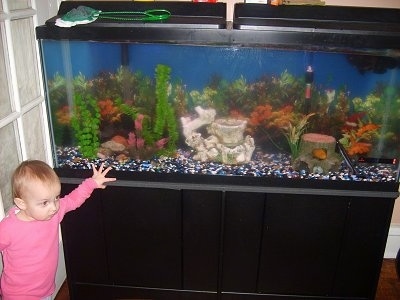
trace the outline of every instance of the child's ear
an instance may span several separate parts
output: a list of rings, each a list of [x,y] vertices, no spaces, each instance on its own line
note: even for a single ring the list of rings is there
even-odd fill
[[[14,198],[14,202],[17,207],[22,210],[25,210],[26,206],[26,204],[24,200],[20,198]]]

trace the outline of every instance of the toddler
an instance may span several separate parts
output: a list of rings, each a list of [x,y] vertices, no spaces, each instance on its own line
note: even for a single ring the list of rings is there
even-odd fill
[[[106,188],[105,183],[117,180],[113,178],[106,178],[107,173],[111,170],[111,166],[105,169],[102,163],[98,170],[92,163],[93,176],[85,180],[69,194],[60,199],[61,184],[58,177],[52,168],[44,162],[37,160],[26,160],[19,165],[12,176],[12,189],[15,206],[11,208],[6,216],[0,223],[0,248],[3,258],[3,272],[1,276],[0,287],[3,300],[37,300],[50,299],[55,290],[55,276],[58,263],[59,243],[59,225],[66,213],[81,206],[96,188]]]

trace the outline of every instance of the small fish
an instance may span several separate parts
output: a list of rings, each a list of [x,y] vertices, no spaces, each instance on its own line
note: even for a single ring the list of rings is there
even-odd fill
[[[357,112],[359,113],[355,113],[349,116],[345,122],[344,126],[343,126],[342,130],[347,131],[349,131],[356,128],[362,119],[366,116],[366,112]]]
[[[312,150],[312,154],[313,158],[316,158],[320,160],[325,160],[327,157],[327,150],[324,148],[317,148]]]

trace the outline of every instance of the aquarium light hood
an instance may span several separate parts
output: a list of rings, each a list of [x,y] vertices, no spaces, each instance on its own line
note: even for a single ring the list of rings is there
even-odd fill
[[[400,9],[353,7],[319,6],[299,6],[295,5],[269,6],[257,4],[236,3],[234,13],[233,28],[240,32],[253,32],[252,37],[241,35],[247,42],[266,43],[270,40],[287,45],[303,45],[311,48],[321,46],[326,48],[341,49],[358,48],[358,50],[367,49],[377,49],[381,47],[387,49],[399,49],[400,43]],[[387,55],[400,56],[397,50],[390,54],[386,53],[381,53]]]
[[[257,28],[259,29],[272,27],[287,28],[308,28],[317,30],[330,29],[357,31],[361,30],[374,32],[378,31],[389,32],[398,32],[400,29],[400,9],[377,8],[357,7],[314,6],[296,6],[292,5],[274,6],[268,6],[264,8],[258,4],[248,4],[238,3],[235,7],[234,16],[235,28],[239,29],[248,28]]]
[[[36,28],[36,34],[38,39],[101,41],[188,44],[263,47],[320,51],[345,51],[356,52],[381,51],[380,55],[400,57],[400,9],[321,6],[272,6],[263,4],[235,3],[233,24],[226,22],[226,3],[160,2],[140,2],[118,1],[109,2],[99,1],[63,1],[56,16],[48,20],[45,25]],[[139,21],[131,22],[99,19],[89,24],[80,25],[69,28],[61,28],[55,25],[57,19],[81,5],[104,11],[145,11],[151,9],[162,9],[167,10],[172,14],[167,20],[148,22]]]
[[[226,3],[211,4],[207,3],[198,3],[194,8],[193,3],[184,2],[180,3],[174,2],[138,2],[116,1],[111,2],[97,1],[65,1],[61,3],[57,16],[46,21],[46,26],[50,27],[55,26],[56,19],[66,14],[75,8],[82,6],[86,6],[104,12],[143,12],[150,9],[167,10],[171,13],[171,17],[166,20],[151,22],[139,21],[124,21],[99,19],[95,22],[89,24],[85,24],[85,27],[94,28],[118,28],[123,27],[132,29],[142,27],[157,27],[161,26],[165,28],[177,27],[182,28],[225,28],[226,24]],[[81,24],[79,28],[84,28]]]

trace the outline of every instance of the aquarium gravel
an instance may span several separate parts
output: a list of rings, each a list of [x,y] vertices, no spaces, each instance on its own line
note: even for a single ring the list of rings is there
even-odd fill
[[[194,174],[234,176],[266,177],[273,178],[300,179],[307,179],[349,181],[382,182],[395,182],[397,177],[397,172],[386,164],[360,165],[355,165],[356,175],[352,174],[345,163],[342,164],[338,171],[325,174],[318,174],[312,173],[306,170],[294,170],[291,164],[290,156],[283,154],[274,154],[256,153],[253,160],[247,163],[240,165],[230,165],[213,162],[202,162],[192,159],[183,151],[178,151],[176,157],[155,157],[150,160],[123,159],[115,157],[111,157],[106,159],[91,159],[83,158],[76,147],[59,147],[57,150],[58,168],[83,169],[90,169],[90,163],[99,164],[103,163],[107,166],[111,166],[115,171],[134,172],[150,172],[157,173]]]

